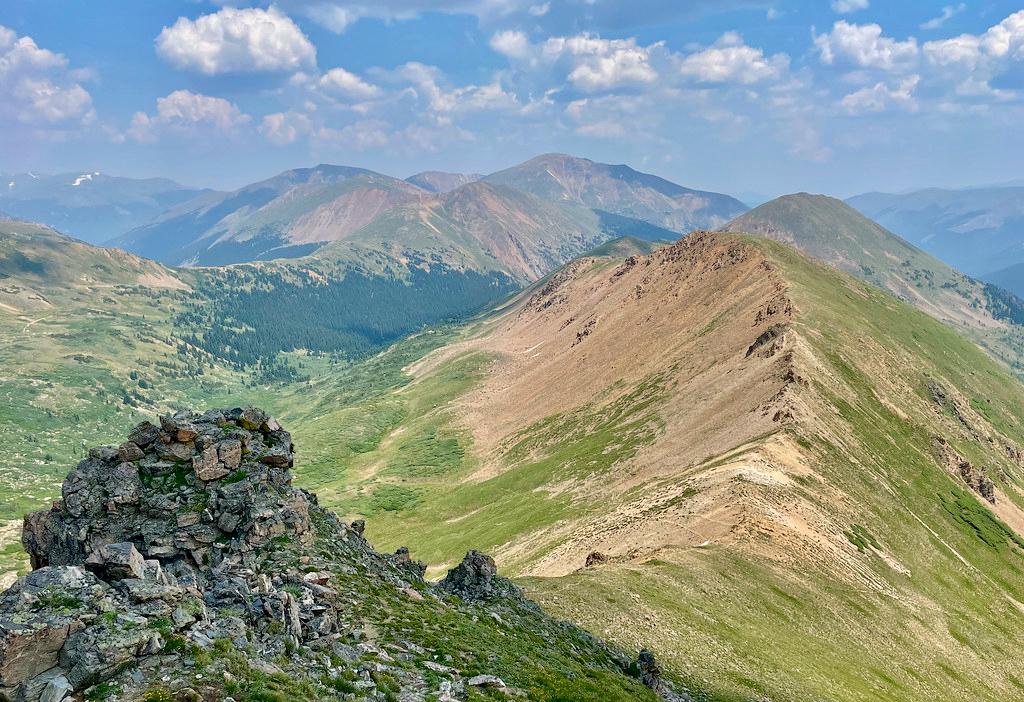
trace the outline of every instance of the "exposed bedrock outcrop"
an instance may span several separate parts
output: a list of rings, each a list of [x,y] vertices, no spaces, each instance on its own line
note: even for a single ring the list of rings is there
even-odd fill
[[[291,435],[266,413],[254,407],[172,415],[137,425],[122,445],[94,447],[65,480],[60,501],[24,519],[23,541],[34,568],[0,596],[0,701],[57,702],[74,697],[169,700],[271,699],[461,700],[475,688],[515,697],[526,693],[479,664],[472,642],[497,635],[513,649],[560,670],[559,656],[582,658],[641,690],[638,670],[626,654],[577,628],[549,618],[510,581],[500,576],[492,558],[474,550],[437,585],[424,581],[425,567],[403,547],[393,554],[379,554],[366,542],[362,520],[347,524],[319,506],[315,496],[292,485],[293,446]],[[460,633],[454,638],[435,635],[450,628]],[[664,697],[666,682],[650,688]],[[551,650],[537,654],[537,640]]]

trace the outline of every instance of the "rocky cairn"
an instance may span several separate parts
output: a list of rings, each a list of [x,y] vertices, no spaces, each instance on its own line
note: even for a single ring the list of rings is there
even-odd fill
[[[290,434],[265,412],[255,408],[177,414],[135,426],[124,444],[93,448],[64,481],[61,498],[50,508],[25,517],[23,539],[33,570],[0,595],[0,699],[15,702],[59,702],[71,699],[143,700],[147,702],[352,699],[448,702],[467,698],[475,688],[484,696],[527,697],[527,693],[492,673],[474,649],[518,642],[544,666],[562,654],[630,689],[634,677],[638,696],[654,692],[665,698],[666,683],[653,684],[624,653],[570,625],[553,621],[496,570],[493,559],[474,550],[437,585],[423,581],[425,568],[403,548],[392,554],[377,554],[364,539],[361,520],[348,525],[317,505],[316,496],[290,485],[294,449]],[[457,627],[458,641],[435,633]]]

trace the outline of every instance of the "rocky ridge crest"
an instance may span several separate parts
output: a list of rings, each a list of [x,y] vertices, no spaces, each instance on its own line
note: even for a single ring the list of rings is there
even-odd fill
[[[362,521],[346,524],[319,506],[314,495],[290,485],[294,449],[290,434],[262,410],[248,408],[177,414],[137,425],[122,445],[97,447],[70,473],[54,506],[25,517],[23,541],[34,569],[0,596],[0,699],[16,702],[55,702],[75,698],[122,700],[318,700],[337,699],[453,701],[476,696],[544,699],[550,685],[578,685],[574,678],[601,677],[592,694],[577,691],[578,699],[600,699],[608,689],[622,689],[625,699],[667,698],[663,679],[656,686],[629,656],[573,626],[552,620],[498,572],[490,556],[473,551],[437,585],[423,581],[425,567],[404,550],[380,555],[365,541]]]

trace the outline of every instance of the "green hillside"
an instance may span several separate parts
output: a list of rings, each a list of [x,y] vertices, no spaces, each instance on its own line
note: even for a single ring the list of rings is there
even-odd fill
[[[731,221],[723,230],[753,233],[792,245],[815,258],[885,289],[971,337],[1019,373],[1024,371],[1024,302],[1000,289],[973,279],[895,235],[841,201],[826,196],[798,193],[777,198]]]
[[[734,321],[711,308],[678,348],[658,347],[666,364],[662,373],[579,389],[590,400],[479,447],[478,403],[492,401],[487,384],[510,360],[487,341],[534,325],[540,299],[605,285],[632,289],[631,274],[597,260],[501,314],[460,331],[447,346],[410,365],[438,341],[426,335],[404,342],[353,374],[331,401],[294,420],[322,447],[299,466],[300,480],[349,513],[368,515],[372,537],[387,546],[407,544],[439,572],[472,542],[494,550],[503,566],[518,574],[565,573],[521,580],[545,606],[623,644],[647,643],[689,675],[691,686],[750,700],[1007,700],[1024,693],[1015,653],[1024,642],[1020,574],[1024,565],[1020,448],[1024,443],[1024,388],[957,332],[875,288],[826,269],[779,243],[724,237],[708,257],[679,245],[636,267],[649,277],[676,261],[761,259],[784,285],[794,310],[777,349],[758,352],[744,307],[733,307]],[[744,376],[759,367],[783,390],[777,406],[789,409],[780,420],[744,418],[736,427],[768,421],[766,434],[754,426],[727,448],[676,460],[676,467],[651,474],[646,467],[674,454],[674,441],[699,445],[703,439],[676,407],[692,406],[685,366],[699,348],[714,349],[696,373],[709,373],[720,362]],[[946,460],[955,453],[995,484],[996,505],[987,504]],[[734,526],[684,544],[673,534],[708,524],[712,514]],[[728,264],[711,270],[715,280],[689,283],[665,271],[673,286],[717,289],[730,278]],[[584,569],[581,555],[622,539],[628,542]],[[616,323],[607,309],[596,308],[600,320],[592,334],[611,334]],[[667,304],[654,282],[636,310]],[[558,366],[575,386],[588,382],[575,363]],[[629,548],[630,533],[644,533],[662,546]],[[630,340],[598,335],[593,342],[630,349]],[[735,397],[762,393],[754,386],[740,386]],[[579,359],[588,340],[564,353]],[[702,304],[673,301],[683,313]],[[523,384],[531,373],[529,364],[518,372]]]

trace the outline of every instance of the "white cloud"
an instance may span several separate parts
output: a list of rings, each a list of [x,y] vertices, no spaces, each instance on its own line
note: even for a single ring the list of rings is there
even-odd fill
[[[911,111],[916,110],[917,106],[914,94],[920,79],[919,75],[912,75],[903,79],[892,88],[881,81],[870,87],[866,87],[844,96],[840,102],[841,106],[850,114],[878,113],[893,108],[897,108]]]
[[[496,33],[490,40],[490,45],[495,51],[504,55],[520,68],[529,71],[544,69],[565,77],[575,88],[588,92],[604,91],[619,87],[651,84],[657,80],[659,74],[652,65],[652,53],[663,50],[663,44],[659,42],[646,47],[638,45],[635,39],[604,39],[587,33],[571,36],[555,36],[533,45],[521,31],[508,30]]]
[[[919,27],[924,30],[934,30],[939,28],[946,22],[953,17],[966,9],[964,2],[957,5],[948,5],[944,7],[939,15],[922,23]]]
[[[542,56],[551,62],[567,56],[575,65],[567,77],[578,88],[589,91],[606,90],[624,85],[650,83],[658,79],[658,73],[650,66],[651,47],[639,47],[634,39],[622,39],[608,40],[586,34],[571,37],[555,37],[547,39],[540,47]],[[654,47],[662,46],[656,43]]]
[[[732,82],[749,84],[770,78],[777,78],[788,69],[789,62],[788,57],[783,54],[777,54],[769,58],[765,56],[763,51],[746,45],[741,36],[733,32],[727,32],[713,46],[685,57],[681,62],[680,69],[682,74],[706,82]]]
[[[69,69],[67,60],[64,56],[38,46],[32,38],[27,36],[18,37],[14,31],[0,25],[0,119],[17,121],[40,130],[55,128],[63,130],[92,122],[95,118],[91,95],[78,81],[89,77],[89,72]]]
[[[308,39],[291,19],[272,6],[266,10],[256,8],[238,9],[227,7],[216,13],[202,16],[193,20],[181,16],[171,27],[164,27],[156,41],[158,53],[176,67],[209,75],[230,73],[281,72],[297,70],[315,65],[316,59],[315,49]]]
[[[303,14],[317,23],[331,31],[339,34],[343,32],[354,22],[362,16],[360,12],[327,3],[311,5],[303,10]]]
[[[866,9],[869,7],[869,0],[832,0],[831,6],[834,11],[840,14],[847,14]]]
[[[241,112],[237,106],[225,99],[191,92],[187,90],[178,90],[156,100],[156,112],[152,115],[142,112],[135,113],[126,136],[131,139],[142,142],[156,141],[164,132],[192,138],[208,136],[212,134],[231,135],[251,121],[251,117]]]
[[[51,124],[55,124],[81,118],[92,114],[92,103],[90,94],[79,85],[61,86],[56,85],[47,79],[43,78],[38,80],[24,79],[15,87],[14,96],[21,99],[29,112],[20,116],[23,122],[31,123],[32,119],[39,118]]]
[[[919,52],[917,41],[913,37],[901,42],[889,37],[882,36],[882,28],[877,24],[856,25],[840,20],[835,23],[831,32],[813,37],[822,61],[827,64],[846,63],[857,67],[890,70],[905,68],[912,65],[916,62]]]
[[[365,81],[358,76],[342,68],[338,67],[328,71],[318,80],[318,85],[327,92],[355,100],[367,100],[378,96],[381,92],[380,88]]]
[[[302,135],[310,133],[313,127],[310,118],[304,114],[295,112],[269,114],[264,117],[259,128],[260,133],[271,143],[280,146],[292,144]]]
[[[931,62],[940,65],[962,64],[973,67],[985,61],[998,60],[1017,61],[1024,60],[1024,9],[1011,15],[998,24],[991,27],[982,35],[965,34],[949,39],[926,42],[924,46],[925,54]]]
[[[400,67],[397,72],[398,77],[407,82],[414,96],[424,101],[436,120],[444,125],[450,123],[453,114],[491,110],[506,110],[518,107],[518,101],[515,95],[505,91],[499,83],[495,82],[481,86],[471,85],[449,89],[441,86],[442,75],[438,68],[415,62],[410,62]]]
[[[996,77],[1018,69],[1024,58],[1024,9],[1010,15],[980,35],[964,34],[952,38],[926,42],[923,46],[923,52],[930,67],[946,80],[956,85],[956,93],[962,96],[988,97],[1000,100],[1010,99],[1014,95],[1013,91],[993,88],[990,83]]]
[[[490,47],[497,52],[510,58],[519,59],[524,59],[530,56],[532,49],[531,45],[526,35],[522,31],[506,30],[497,33],[492,36],[490,42]]]

